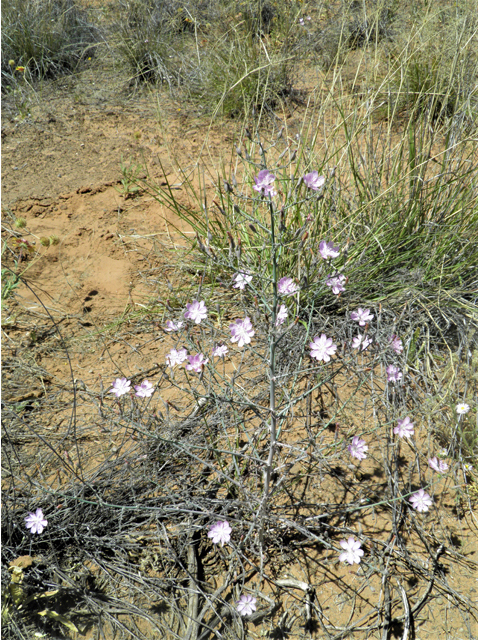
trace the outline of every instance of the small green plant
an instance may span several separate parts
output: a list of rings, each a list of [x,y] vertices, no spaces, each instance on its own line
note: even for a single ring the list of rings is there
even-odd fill
[[[2,305],[3,307],[3,302],[10,298],[15,291],[19,284],[20,280],[18,276],[14,273],[8,269],[1,269],[1,276],[2,284],[1,295]]]
[[[142,170],[142,166],[140,164],[136,163],[130,158],[127,164],[125,163],[122,155],[120,167],[122,177],[120,180],[121,188],[115,188],[119,193],[125,197],[131,196],[138,193],[140,189],[138,185],[139,181],[139,176]]]
[[[30,239],[31,234],[27,231],[25,232],[26,237],[19,237],[18,231],[14,231],[5,225],[4,230],[4,238],[2,244],[2,264],[5,265],[1,272],[2,285],[1,292],[1,298],[2,308],[5,301],[12,297],[20,283],[23,276],[37,261],[42,256],[37,250],[35,244],[35,240]],[[39,244],[47,249],[58,244],[60,240],[54,233],[48,237],[42,237],[38,238]],[[27,224],[26,220],[22,218],[16,218],[13,222],[13,228],[16,229],[26,230]],[[12,266],[5,266],[8,264]]]

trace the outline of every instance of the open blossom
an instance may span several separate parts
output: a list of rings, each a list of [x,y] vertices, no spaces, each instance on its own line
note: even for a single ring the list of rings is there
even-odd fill
[[[351,456],[359,460],[366,459],[366,451],[368,451],[368,447],[365,441],[358,436],[353,436],[352,443],[348,446],[348,450]]]
[[[439,473],[443,474],[447,472],[449,467],[448,466],[443,460],[438,460],[437,456],[432,458],[428,459],[428,464],[433,470],[438,472]]]
[[[309,16],[308,16],[304,19],[302,16],[299,20],[299,22],[301,26],[305,26],[305,20],[310,21],[311,21],[311,17]]]
[[[398,421],[397,426],[393,429],[393,433],[397,435],[401,438],[410,438],[414,433],[413,423],[410,422],[410,419],[407,415],[407,417]]]
[[[166,359],[167,365],[173,369],[177,364],[181,364],[187,359],[188,355],[188,351],[184,348],[179,350],[173,349],[167,354]]]
[[[233,286],[233,288],[244,290],[246,285],[254,278],[250,275],[246,273],[239,273],[235,275],[235,283]]]
[[[288,296],[293,295],[298,292],[299,289],[297,284],[293,280],[292,278],[288,277],[282,277],[278,282],[278,295],[284,295]]]
[[[26,526],[32,534],[41,534],[46,526],[47,526],[48,522],[44,517],[42,510],[38,507],[34,513],[30,513],[25,519]]]
[[[254,177],[255,185],[253,189],[261,193],[265,196],[269,195],[274,196],[277,194],[273,187],[273,183],[276,178],[275,175],[272,174],[266,169],[259,171],[259,175]]]
[[[184,318],[193,320],[196,324],[200,324],[208,315],[206,307],[204,301],[200,301],[194,300],[193,302],[186,305],[187,310],[184,314]]]
[[[138,397],[143,397],[141,398],[149,397],[153,394],[154,390],[154,386],[147,380],[145,380],[139,385],[137,385],[133,388],[135,388],[135,395]]]
[[[397,355],[401,354],[403,350],[403,345],[401,339],[396,336],[397,335],[392,335],[390,338],[390,347],[394,350]]]
[[[125,378],[116,378],[112,385],[112,389],[108,392],[115,394],[117,398],[121,397],[130,391],[131,382]]]
[[[374,315],[370,313],[370,309],[357,308],[357,311],[351,313],[351,319],[359,323],[359,326],[365,326],[367,322],[373,319]]]
[[[284,304],[282,304],[278,310],[277,313],[275,326],[279,326],[282,325],[288,316],[288,310]]]
[[[394,382],[398,381],[402,378],[402,374],[398,368],[392,365],[390,365],[386,367],[387,379],[390,382]]]
[[[339,247],[334,247],[333,242],[329,242],[322,240],[319,245],[319,253],[322,258],[326,260],[338,257],[340,253]]]
[[[362,351],[366,350],[373,341],[373,339],[372,339],[367,336],[363,336],[359,334],[353,339],[352,344],[352,348],[355,349],[361,349]]]
[[[330,357],[335,353],[337,349],[337,345],[333,343],[332,339],[327,337],[324,333],[319,338],[317,335],[309,345],[310,349],[310,356],[320,361],[329,362],[331,358]]]
[[[230,541],[231,533],[232,529],[228,522],[229,521],[219,521],[212,525],[211,524],[208,534],[207,534],[214,544],[221,544],[222,548],[225,543],[227,543]]]
[[[466,414],[470,410],[470,406],[468,404],[464,403],[458,403],[460,404],[456,405],[456,412],[458,415],[462,415]]]
[[[203,367],[209,360],[204,358],[204,356],[202,353],[198,353],[192,356],[188,356],[188,360],[189,362],[186,366],[186,370],[193,371],[197,373],[201,373]]]
[[[303,176],[303,179],[307,187],[313,190],[317,191],[323,186],[325,182],[325,178],[323,175],[319,175],[317,171],[313,171]]]
[[[237,612],[242,616],[247,616],[252,614],[256,609],[256,600],[253,596],[249,595],[242,595],[237,602]]]
[[[409,500],[412,504],[413,508],[420,512],[427,512],[429,508],[433,503],[433,502],[429,494],[422,488],[411,496],[410,495]]]
[[[326,280],[325,284],[329,287],[331,287],[334,295],[338,295],[347,289],[343,286],[347,278],[342,274],[338,273],[336,274],[331,274]]]
[[[251,337],[253,337],[256,331],[254,331],[249,317],[246,317],[244,320],[238,319],[233,323],[229,325],[231,333],[231,342],[233,343],[238,342],[238,346],[241,347],[251,342]]]
[[[351,565],[360,563],[364,552],[361,548],[361,542],[355,540],[353,536],[351,536],[346,540],[342,540],[339,544],[345,551],[340,554],[339,559],[341,562],[345,561]]]
[[[183,321],[179,321],[175,322],[176,321],[168,320],[166,324],[165,331],[170,332],[174,332],[178,331],[183,327],[184,323]]]
[[[227,346],[223,344],[219,344],[212,349],[212,356],[217,357],[224,357],[228,354],[228,350]]]

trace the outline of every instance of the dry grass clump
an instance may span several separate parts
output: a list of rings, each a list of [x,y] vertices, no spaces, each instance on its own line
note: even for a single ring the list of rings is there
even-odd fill
[[[389,71],[385,88],[388,92],[389,117],[396,118],[404,111],[418,119],[423,117],[432,122],[454,119],[460,128],[465,127],[465,131],[472,130],[476,117],[478,97],[477,92],[477,22],[473,15],[471,2],[467,1],[452,5],[438,6],[432,1],[420,12],[414,4],[407,13],[398,18],[394,26],[396,33],[395,37],[387,46]]]
[[[47,78],[54,78],[79,69],[82,62],[95,55],[96,45],[103,39],[99,28],[89,20],[88,13],[72,0],[13,0],[2,6],[2,91],[14,89],[20,77],[25,75],[29,81]],[[19,72],[18,68],[25,69]]]

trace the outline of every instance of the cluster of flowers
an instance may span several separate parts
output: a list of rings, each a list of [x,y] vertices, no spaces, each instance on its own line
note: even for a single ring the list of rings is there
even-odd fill
[[[166,362],[172,369],[187,360],[186,370],[201,373],[204,365],[208,363],[209,359],[205,357],[203,353],[198,353],[194,355],[188,355],[186,348],[180,349],[173,349],[166,355]],[[240,348],[251,342],[251,338],[255,335],[250,319],[248,316],[243,319],[237,319],[234,323],[230,324],[231,342],[237,343]],[[190,320],[197,324],[199,324],[208,317],[208,312],[204,301],[199,301],[195,300],[186,306],[186,310],[184,314],[185,319]],[[212,357],[225,357],[228,353],[227,345],[219,344],[212,349]],[[165,330],[169,332],[178,331],[183,327],[183,321],[174,322],[168,320]],[[249,282],[247,274],[238,274],[239,277],[237,281],[238,288],[244,288],[245,284]]]
[[[270,173],[268,169],[263,169],[254,178],[255,185],[252,188],[264,196],[275,196],[277,193],[273,186],[276,176]],[[317,171],[313,171],[303,176],[303,181],[307,187],[315,191],[319,191],[324,185],[326,180],[323,175],[319,175]]]
[[[309,345],[311,357],[320,361],[326,362],[330,361],[330,357],[336,352],[337,346],[331,338],[327,338],[326,334],[321,334],[320,338],[317,335]],[[374,316],[370,313],[370,309],[359,308],[351,314],[352,320],[356,321],[361,327],[366,325]],[[352,349],[360,349],[363,351],[369,347],[373,340],[365,334],[363,335],[358,334],[352,341]],[[386,367],[387,379],[390,383],[398,381],[403,377],[401,371],[392,364]],[[389,346],[399,355],[403,350],[403,345],[401,340],[395,335],[391,335]]]
[[[412,504],[413,508],[420,512],[426,512],[433,503],[428,493],[422,488],[417,492],[410,496],[409,500]],[[358,436],[354,436],[351,443],[348,447],[348,451],[352,457],[361,461],[367,457],[368,446],[365,441]],[[393,432],[401,438],[409,438],[414,434],[413,424],[408,416],[402,420],[399,420]],[[448,465],[442,461],[439,462],[436,457],[428,460],[429,466],[433,469],[441,473],[445,473],[448,469]]]
[[[308,16],[304,19],[302,16],[299,20],[299,24],[302,26],[305,26],[305,20],[310,21],[311,21],[311,18],[312,17]]]
[[[109,392],[114,394],[118,398],[130,392],[131,390],[131,381],[124,377],[115,379]],[[151,396],[154,391],[154,387],[148,380],[144,380],[141,384],[134,387],[136,396],[142,398],[146,398]]]
[[[430,496],[424,489],[420,489],[419,491],[410,496],[409,500],[412,504],[413,508],[420,512],[426,512],[433,503]],[[358,436],[354,436],[351,443],[348,447],[349,454],[360,461],[367,457],[368,446],[365,441]],[[400,438],[410,438],[414,433],[414,425],[408,416],[398,420],[396,427],[395,426],[392,432]],[[428,458],[428,464],[431,469],[441,474],[445,474],[449,468],[446,462],[436,457]],[[460,403],[456,405],[456,411],[458,415],[465,415],[470,409],[469,405],[465,403]],[[448,454],[445,450],[443,453]]]

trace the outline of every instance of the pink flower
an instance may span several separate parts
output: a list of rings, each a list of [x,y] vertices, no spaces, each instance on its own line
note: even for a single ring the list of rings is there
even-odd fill
[[[249,317],[246,317],[244,320],[238,319],[233,323],[229,325],[231,333],[231,342],[233,343],[238,342],[238,346],[241,347],[251,342],[251,337],[253,337],[256,331],[254,331]]]
[[[279,327],[278,326],[282,325],[288,316],[288,311],[285,305],[283,303],[278,310],[277,313],[275,326]]]
[[[394,382],[398,381],[402,378],[402,374],[398,368],[392,365],[390,365],[386,367],[387,379],[390,382]]]
[[[469,412],[470,408],[471,407],[467,404],[463,402],[456,405],[456,413],[459,415],[463,415]]]
[[[448,466],[443,460],[438,460],[436,456],[432,458],[428,459],[428,463],[431,468],[439,473],[443,474],[447,472],[449,467]]]
[[[137,385],[133,388],[135,388],[135,395],[142,398],[149,397],[153,394],[154,390],[154,386],[147,380],[145,380],[139,385]]]
[[[208,533],[208,537],[211,538],[214,544],[218,544],[220,543],[222,547],[230,541],[230,535],[232,530],[228,522],[229,521],[219,521],[212,525],[211,525]]]
[[[397,435],[401,438],[410,438],[414,434],[413,423],[410,422],[410,418],[408,416],[402,420],[399,420],[396,427],[393,429],[393,433]]]
[[[333,242],[329,242],[322,240],[319,245],[319,252],[321,257],[326,260],[338,257],[340,253],[339,247],[334,247]]]
[[[212,349],[212,356],[215,357],[224,357],[228,354],[228,350],[227,346],[223,344],[219,344]]]
[[[420,512],[427,512],[429,508],[433,503],[433,502],[429,494],[422,488],[411,496],[410,496],[409,500],[412,504],[413,508]]]
[[[303,179],[307,187],[315,191],[317,191],[323,186],[325,182],[325,178],[323,175],[319,175],[317,171],[313,171],[303,176]]]
[[[30,513],[25,519],[26,526],[32,534],[41,534],[46,526],[47,526],[48,522],[44,517],[42,510],[39,508],[37,508],[35,513]]]
[[[200,301],[194,300],[193,302],[186,305],[187,310],[184,314],[184,318],[193,320],[197,324],[199,324],[206,318],[208,314],[204,301]]]
[[[121,397],[130,391],[131,382],[125,378],[116,378],[112,385],[113,388],[108,392],[115,394],[117,398]]]
[[[360,349],[360,347],[362,351],[366,350],[373,341],[373,339],[372,339],[367,336],[363,336],[359,334],[353,339],[352,344],[352,348],[355,349]]]
[[[265,196],[269,195],[274,196],[276,195],[276,191],[274,189],[272,185],[273,181],[277,178],[266,169],[259,171],[259,175],[254,177],[255,185],[253,189],[261,193]]]
[[[247,616],[252,614],[256,609],[256,600],[253,596],[247,595],[242,595],[237,603],[237,612],[242,616]]]
[[[186,365],[186,370],[193,371],[197,373],[201,373],[203,367],[209,360],[204,358],[204,356],[202,353],[198,353],[193,356],[188,356],[189,364]]]
[[[177,364],[181,364],[188,357],[188,353],[185,348],[179,350],[173,349],[167,354],[166,359],[167,365],[173,369]]]
[[[278,282],[278,295],[284,295],[288,296],[293,295],[298,292],[299,289],[297,284],[293,280],[292,278],[288,277],[282,277]]]
[[[325,334],[321,334],[320,338],[317,335],[309,345],[310,349],[311,349],[310,356],[320,361],[329,362],[331,356],[335,353],[337,349],[337,345],[333,343],[333,339],[327,338]]]
[[[339,559],[341,562],[345,561],[351,565],[356,564],[360,564],[362,556],[364,555],[364,551],[361,548],[361,542],[355,540],[353,536],[349,536],[348,540],[344,540],[340,541],[340,545],[345,551],[340,554]]]
[[[370,313],[370,309],[358,308],[356,312],[351,312],[351,319],[359,323],[359,326],[365,326],[367,322],[373,319],[374,315]]]
[[[326,281],[326,286],[331,287],[334,295],[337,295],[346,290],[344,286],[343,286],[347,278],[342,274],[336,273],[338,274],[330,274]]]
[[[397,355],[401,354],[403,350],[403,345],[401,339],[396,336],[397,335],[392,335],[390,339],[390,347],[394,350]]]
[[[358,436],[353,436],[352,443],[348,446],[348,450],[351,456],[359,460],[365,459],[367,457],[365,452],[368,451],[368,447],[365,441]]]
[[[246,285],[254,278],[250,275],[246,273],[239,273],[235,275],[235,280],[236,284],[233,285],[233,288],[244,290]]]
[[[175,321],[169,320],[166,324],[165,331],[170,332],[174,332],[178,331],[183,327],[184,323],[183,321],[173,322]]]

